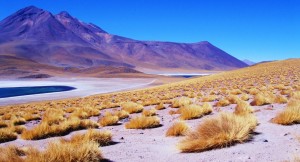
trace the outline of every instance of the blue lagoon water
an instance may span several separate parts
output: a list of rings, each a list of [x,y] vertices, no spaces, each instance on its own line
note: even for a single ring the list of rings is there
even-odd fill
[[[0,98],[4,98],[11,97],[20,96],[36,94],[48,93],[57,92],[68,91],[76,89],[76,88],[68,86],[37,86],[33,87],[14,87],[0,88]]]

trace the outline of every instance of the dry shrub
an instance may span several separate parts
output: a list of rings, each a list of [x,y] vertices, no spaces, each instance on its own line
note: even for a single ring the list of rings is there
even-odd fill
[[[178,99],[174,99],[172,102],[171,107],[174,108],[178,108],[182,106],[191,104],[192,102],[192,100],[190,98],[186,97],[182,97]]]
[[[116,125],[118,122],[119,121],[119,117],[114,115],[107,115],[105,116],[104,116],[101,118],[100,119],[98,122],[100,123],[100,125],[104,127],[105,126],[109,126]]]
[[[239,101],[236,106],[235,109],[234,114],[239,115],[244,115],[249,113],[253,113],[254,111],[253,109],[248,102],[244,101]]]
[[[0,121],[0,128],[8,127],[8,123],[4,121]]]
[[[15,146],[10,146],[6,147],[1,147],[0,150],[0,162],[25,162],[25,160],[19,155],[23,154],[23,152]]]
[[[122,109],[123,110],[128,112],[129,114],[138,113],[142,112],[144,107],[143,106],[143,105],[132,102],[126,102],[121,105]]]
[[[23,116],[23,117],[26,121],[39,120],[41,119],[40,115],[36,114],[28,113]]]
[[[26,120],[25,119],[20,117],[18,118],[15,117],[11,119],[12,123],[15,125],[21,125],[26,123]]]
[[[238,101],[240,101],[239,97],[235,95],[229,95],[227,98],[228,101],[232,104],[237,104]]]
[[[188,134],[186,138],[179,143],[179,149],[183,152],[199,152],[211,149],[218,148],[226,147],[231,145],[235,143],[241,143],[248,140],[251,136],[251,132],[256,128],[257,122],[255,116],[251,115],[237,115],[230,113],[221,113],[217,116],[205,119],[199,126],[198,126],[196,130]]]
[[[222,107],[230,105],[230,102],[226,99],[222,99],[216,103],[215,106],[218,107]]]
[[[66,142],[58,141],[52,142],[50,143],[45,151],[40,151],[36,149],[31,148],[26,157],[25,161],[28,162],[80,162],[98,162],[102,159],[103,159],[101,152],[99,148],[99,144],[93,141],[89,141],[81,140],[82,141],[72,142]]]
[[[284,125],[288,125],[300,123],[300,100],[297,100],[293,99],[289,101],[285,109],[281,112],[277,114],[275,118],[272,119],[272,122],[275,123]]]
[[[179,121],[175,122],[168,130],[167,129],[166,136],[182,136],[186,135],[189,129],[188,125],[183,121]]]
[[[239,89],[233,89],[235,90],[231,90],[230,94],[237,95],[242,94],[242,91]]]
[[[206,96],[202,98],[202,102],[211,102],[215,101],[218,97],[215,95],[210,95]]]
[[[193,104],[192,105],[188,105],[181,108],[180,109],[181,116],[180,117],[181,119],[186,120],[194,119],[199,118],[203,116],[212,112],[212,108],[210,107],[205,107]]]
[[[156,106],[155,107],[156,110],[161,110],[165,109],[165,107],[162,101],[161,103]]]
[[[244,101],[248,101],[249,99],[249,95],[247,94],[242,94],[240,97],[240,99]]]
[[[109,131],[101,131],[93,129],[90,129],[84,134],[79,133],[72,136],[69,140],[67,139],[62,139],[62,142],[70,142],[74,143],[79,142],[83,140],[84,141],[93,141],[97,142],[100,146],[105,146],[109,145],[112,141],[112,133]]]
[[[61,109],[47,109],[43,115],[42,119],[42,123],[43,122],[47,123],[51,125],[52,124],[58,124],[60,122],[65,120],[64,115],[64,111]]]
[[[119,120],[124,119],[129,117],[129,113],[127,111],[121,110],[117,110],[119,111],[115,111],[114,114],[115,115],[119,117],[117,118],[121,119]]]
[[[67,134],[72,131],[83,129],[92,128],[97,128],[98,126],[99,125],[95,122],[90,120],[81,120],[78,118],[73,117],[59,124],[48,125],[50,124],[48,124],[43,122],[38,125],[32,129],[30,130],[26,130],[22,132],[21,136],[23,139],[32,140],[36,140],[51,137],[55,136],[59,136]]]
[[[0,131],[0,143],[11,141],[17,139],[17,135],[12,129],[8,128],[1,128]]]
[[[128,129],[139,129],[154,128],[160,126],[160,119],[158,117],[154,116],[147,117],[145,116],[141,116],[133,118],[129,121],[129,122],[125,124],[125,127]]]
[[[275,103],[283,104],[288,102],[288,100],[285,96],[281,95],[277,95],[275,99]]]
[[[152,108],[153,109],[147,109],[149,110],[144,109],[142,113],[142,115],[147,116],[155,116],[156,114],[156,109]]]
[[[252,106],[260,106],[268,104],[274,103],[274,101],[276,97],[273,93],[269,92],[261,92],[257,94],[254,97],[253,101],[251,103]]]

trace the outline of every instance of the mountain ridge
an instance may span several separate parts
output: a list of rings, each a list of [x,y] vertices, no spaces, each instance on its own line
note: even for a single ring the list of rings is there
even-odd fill
[[[29,59],[44,64],[61,67],[66,67],[87,68],[101,66],[122,66],[137,69],[152,69],[156,70],[165,69],[179,69],[202,70],[229,70],[248,66],[246,64],[206,41],[194,43],[184,43],[151,41],[141,41],[111,34],[91,23],[86,23],[77,19],[65,11],[55,14],[33,6],[29,6],[20,10],[4,19],[0,23],[0,55],[5,55],[9,54],[24,59]]]

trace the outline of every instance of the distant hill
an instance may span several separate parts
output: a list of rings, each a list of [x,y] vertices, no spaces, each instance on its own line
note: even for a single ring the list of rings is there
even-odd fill
[[[241,61],[243,61],[243,62],[250,66],[251,65],[257,64],[255,62],[245,59]]]
[[[153,70],[183,69],[194,70],[227,70],[246,67],[246,64],[218,48],[206,41],[195,43],[182,43],[149,41],[141,41],[110,34],[94,24],[83,22],[73,17],[66,12],[62,12],[56,15],[42,9],[37,8],[33,6],[29,6],[9,16],[0,22],[0,55],[8,55],[16,58],[54,67],[73,67],[82,69],[101,66],[114,67],[125,67],[142,71]]]

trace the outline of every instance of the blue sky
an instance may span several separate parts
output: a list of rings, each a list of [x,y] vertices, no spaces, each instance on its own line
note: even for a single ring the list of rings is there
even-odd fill
[[[99,26],[110,33],[127,37],[139,40],[151,40],[181,42],[197,42],[206,40],[232,55],[240,59],[247,59],[255,61],[274,60],[300,57],[300,0],[228,0],[226,1],[216,0],[126,0],[28,0],[0,0],[0,20],[20,9],[30,5],[34,5],[38,7],[49,11],[55,14],[61,11],[67,11],[73,16],[85,22],[91,22]]]

